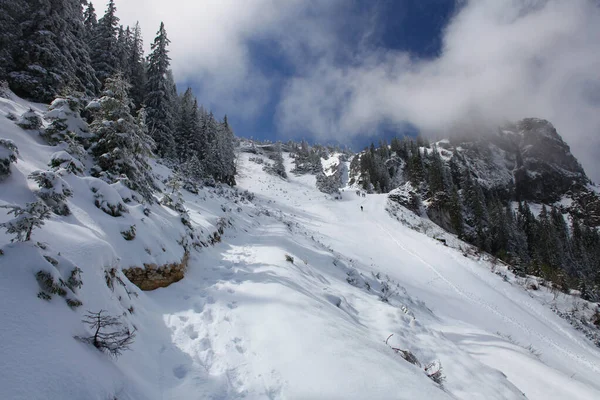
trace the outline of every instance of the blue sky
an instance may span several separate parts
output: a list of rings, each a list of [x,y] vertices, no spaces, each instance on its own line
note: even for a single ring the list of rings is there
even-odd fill
[[[202,103],[221,116],[226,112],[237,135],[272,139],[307,138],[322,142],[337,142],[356,146],[369,143],[370,138],[419,131],[431,137],[440,137],[465,132],[488,132],[507,122],[527,117],[545,118],[553,123],[594,180],[600,181],[600,168],[596,159],[600,149],[600,44],[600,0],[169,0],[115,0],[121,22],[131,25],[140,20],[147,46],[162,20],[171,39],[172,67],[181,90],[190,85]],[[106,0],[92,0],[101,14]]]

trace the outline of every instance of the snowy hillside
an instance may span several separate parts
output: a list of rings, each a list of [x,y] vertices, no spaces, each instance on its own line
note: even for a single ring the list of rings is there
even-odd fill
[[[264,171],[255,154],[239,153],[236,190],[225,186],[199,188],[198,194],[182,191],[191,227],[198,237],[188,239],[191,232],[174,209],[156,203],[148,208],[127,197],[127,190],[88,176],[65,173],[62,177],[73,193],[65,202],[72,213],[67,216],[54,215],[32,234],[32,242],[10,244],[11,235],[0,233],[0,399],[11,399],[335,399],[600,399],[600,352],[583,335],[550,310],[543,297],[532,297],[520,286],[491,272],[489,261],[476,260],[389,217],[386,195],[359,196],[347,187],[339,200],[316,189],[316,176],[288,174],[287,180]],[[15,98],[0,104],[0,135],[18,146],[19,156],[10,176],[0,183],[0,205],[34,202],[37,186],[28,176],[36,170],[46,170],[52,155],[63,149],[45,144],[34,132],[23,130],[5,116],[10,112],[21,116],[31,105]],[[134,343],[116,360],[73,338],[91,334],[83,320],[85,313],[102,310],[117,317],[136,334]],[[128,280],[121,270],[181,263],[186,258],[185,278],[164,288],[142,292]],[[70,285],[64,297],[55,293],[49,301],[38,297],[42,284],[35,280],[39,270],[67,281],[75,266],[81,269],[81,287]],[[98,192],[109,204],[123,204],[122,216],[110,216],[96,202]],[[163,182],[173,173],[165,166],[152,162],[152,172],[164,192]],[[69,307],[61,297],[82,302],[80,307]],[[283,154],[286,171],[293,169],[288,153]],[[405,219],[416,218],[408,210],[398,209]],[[42,113],[45,106],[33,105],[35,111]],[[133,225],[135,237],[126,236]],[[0,223],[10,217],[1,212]]]

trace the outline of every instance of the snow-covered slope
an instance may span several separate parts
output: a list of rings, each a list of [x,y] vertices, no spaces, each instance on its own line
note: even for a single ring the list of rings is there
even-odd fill
[[[192,225],[206,236],[215,230],[220,218],[232,223],[215,245],[191,251],[185,279],[166,287],[145,293],[137,289],[117,270],[137,264],[177,262],[184,252],[177,243],[185,229],[171,209],[154,204],[148,217],[135,205],[128,205],[129,214],[115,219],[95,208],[88,184],[92,178],[70,175],[66,178],[76,194],[67,201],[74,214],[64,217],[55,216],[33,234],[33,242],[43,242],[45,249],[29,244],[8,244],[9,236],[0,236],[0,350],[0,399],[362,399],[591,399],[600,397],[600,353],[589,341],[527,292],[490,272],[486,261],[476,261],[390,218],[386,210],[386,195],[357,196],[354,190],[345,190],[340,201],[316,190],[314,175],[291,176],[286,180],[267,173],[244,153],[239,156],[238,192],[225,188],[203,188],[198,195],[184,194]],[[0,184],[0,205],[35,200],[28,174],[45,166],[51,154],[60,149],[48,146],[0,115],[0,136],[10,138],[19,146],[19,162],[12,165],[13,174]],[[73,338],[87,333],[81,320],[86,310],[94,311],[106,310],[137,329],[135,343],[116,360]],[[58,295],[48,302],[39,298],[35,273],[41,268],[63,273],[72,265],[81,267],[83,286],[73,292],[84,305],[72,311]],[[433,361],[430,374],[441,365],[446,379],[441,386],[428,377],[425,368]],[[106,268],[115,267],[124,285],[106,286]],[[127,242],[119,232],[135,223],[137,238]],[[393,347],[411,352],[421,365],[409,364]],[[5,102],[3,112],[12,106],[19,115],[30,105]],[[154,173],[164,178],[171,173],[166,167],[154,164]],[[252,204],[238,194],[246,189],[257,194]],[[43,256],[59,260],[55,271]],[[292,165],[284,154],[288,172]]]

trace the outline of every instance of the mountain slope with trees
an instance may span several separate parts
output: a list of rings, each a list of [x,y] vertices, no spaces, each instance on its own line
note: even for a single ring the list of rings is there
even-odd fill
[[[457,135],[451,139],[430,143],[424,139],[394,138],[389,145],[383,142],[377,148],[373,145],[352,160],[351,169],[354,182],[368,191],[382,193],[390,192],[390,198],[419,214],[426,215],[440,226],[479,248],[513,265],[520,273],[540,276],[553,282],[563,290],[578,289],[584,298],[598,300],[600,295],[600,235],[598,231],[600,210],[599,190],[591,182],[567,145],[548,121],[530,118],[499,129],[495,132],[472,135]]]

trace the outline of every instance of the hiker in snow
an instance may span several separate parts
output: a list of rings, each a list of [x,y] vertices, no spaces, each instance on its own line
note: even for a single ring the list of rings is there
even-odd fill
[[[361,207],[361,211],[363,211],[363,206],[361,204],[360,209]]]

